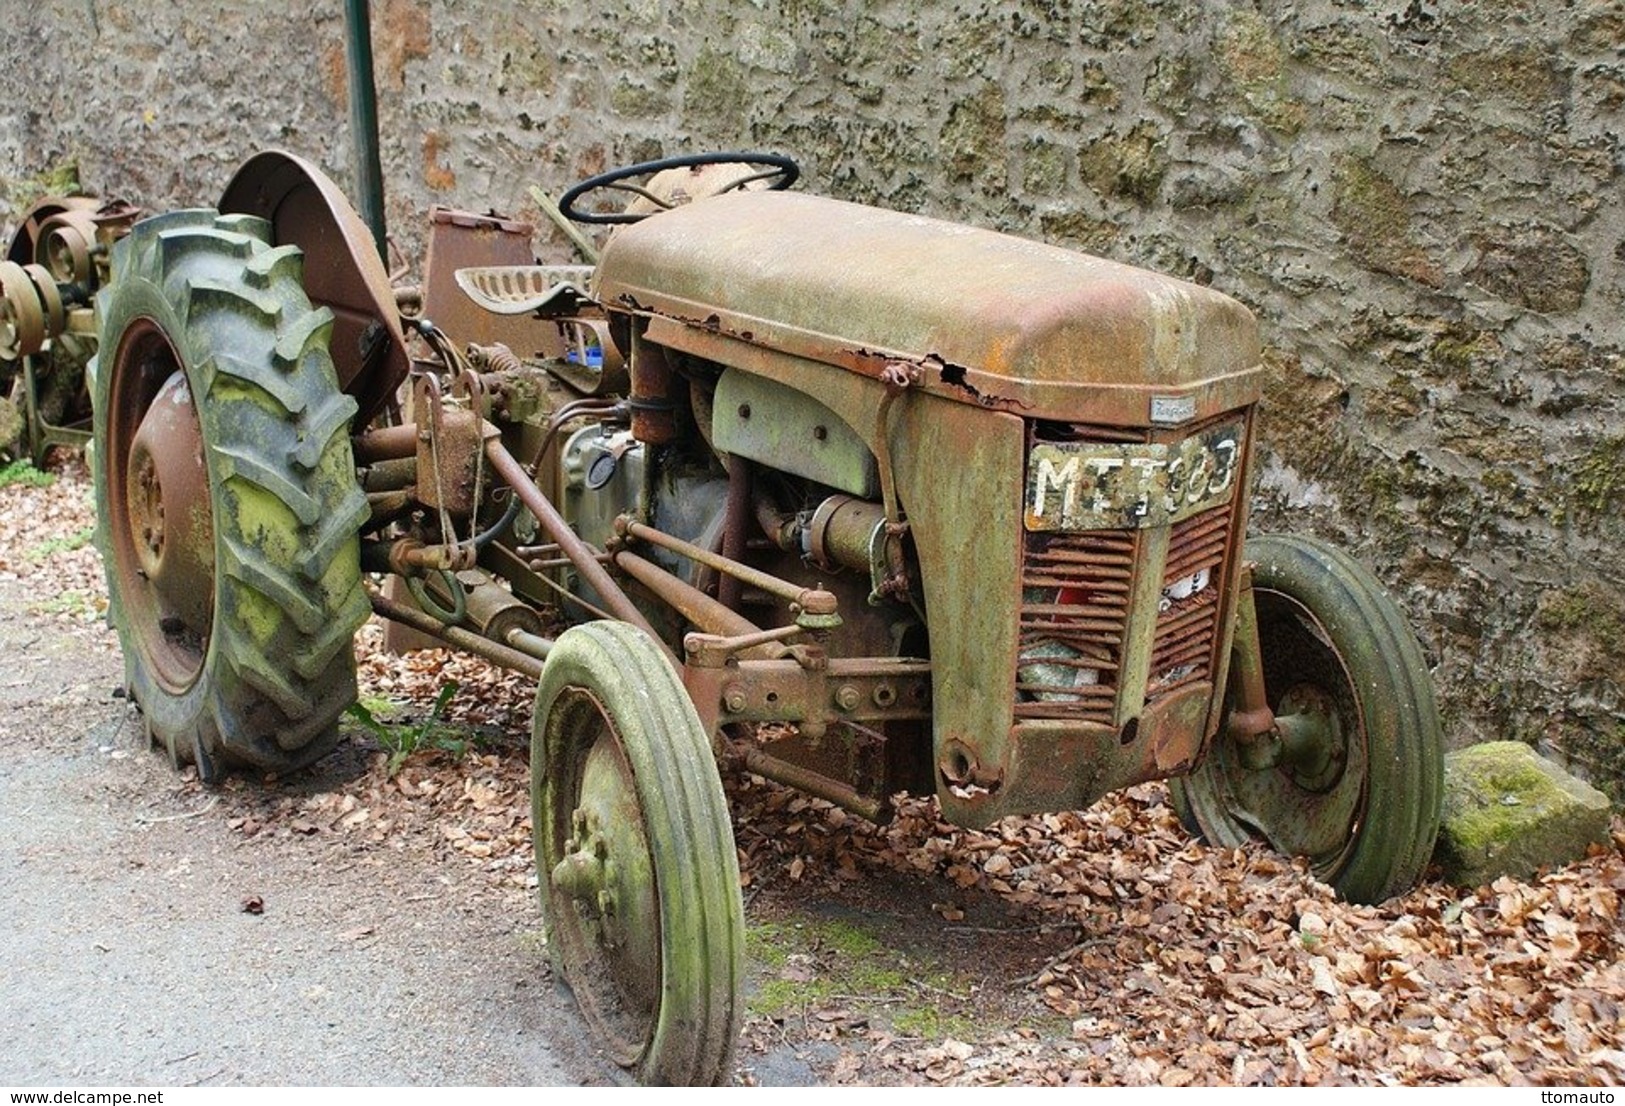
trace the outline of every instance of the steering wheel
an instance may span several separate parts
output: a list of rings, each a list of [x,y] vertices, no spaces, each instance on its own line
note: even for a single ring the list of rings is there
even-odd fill
[[[768,181],[767,190],[786,190],[799,178],[800,170],[796,162],[786,156],[757,152],[718,152],[669,157],[618,168],[588,178],[573,186],[562,195],[559,206],[561,213],[572,221],[595,225],[630,224],[656,212],[623,212],[597,213],[578,210],[574,205],[589,193],[602,189],[628,192],[649,200],[664,209],[674,206],[641,186],[623,182],[674,168],[690,168],[714,164],[737,163],[760,167],[757,171],[746,174],[723,191],[730,191],[760,180]]]

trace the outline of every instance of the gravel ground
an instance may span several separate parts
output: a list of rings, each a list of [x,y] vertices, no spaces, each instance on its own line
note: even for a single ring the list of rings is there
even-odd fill
[[[603,1080],[603,1070],[572,1050],[578,1023],[568,995],[554,987],[541,950],[539,916],[530,895],[471,879],[440,861],[432,839],[401,834],[379,845],[323,832],[242,832],[263,809],[342,789],[368,767],[366,757],[335,755],[296,781],[268,789],[238,780],[210,792],[145,748],[137,716],[117,692],[123,674],[112,634],[100,623],[98,566],[92,549],[63,549],[86,525],[82,483],[71,474],[57,488],[0,488],[0,808],[5,812],[0,861],[0,1085],[564,1084]]]

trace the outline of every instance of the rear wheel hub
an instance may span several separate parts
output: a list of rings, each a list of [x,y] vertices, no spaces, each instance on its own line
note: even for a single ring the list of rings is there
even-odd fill
[[[120,379],[127,382],[116,397],[114,451],[122,457],[122,502],[113,505],[110,522],[115,532],[117,569],[139,642],[159,679],[174,692],[191,685],[201,669],[212,626],[214,586],[214,532],[202,433],[188,382],[169,343],[157,328],[138,325],[120,350]]]

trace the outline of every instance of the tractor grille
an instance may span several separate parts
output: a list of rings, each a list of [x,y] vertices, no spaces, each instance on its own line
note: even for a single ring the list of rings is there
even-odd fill
[[[1161,585],[1144,700],[1148,703],[1188,685],[1213,679],[1222,592],[1230,565],[1228,544],[1235,511],[1234,499],[1172,524],[1165,563],[1139,563],[1156,546],[1145,540],[1152,530],[1031,531],[1025,533],[1014,711],[1015,719],[1059,719],[1115,725],[1130,618],[1151,629],[1149,613],[1135,615],[1130,608],[1137,570],[1160,572]],[[1146,442],[1146,431],[1039,423],[1034,426],[1032,441]]]
[[[1080,534],[1028,534],[1024,569],[1015,708],[1015,717],[1081,719],[1109,724],[1113,719],[1138,535],[1131,532],[1109,531]]]
[[[1173,527],[1164,578],[1147,693],[1147,701],[1193,682],[1211,679],[1227,540],[1231,518],[1231,506],[1227,504],[1188,518]]]

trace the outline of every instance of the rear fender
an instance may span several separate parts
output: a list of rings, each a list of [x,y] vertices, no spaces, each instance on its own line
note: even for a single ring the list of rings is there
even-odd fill
[[[312,304],[330,308],[335,317],[330,353],[342,388],[359,402],[356,429],[363,427],[382,411],[408,373],[409,359],[395,296],[371,233],[338,186],[321,169],[292,154],[270,149],[247,160],[234,175],[218,204],[220,212],[256,215],[272,223],[274,245],[297,245],[305,255],[304,284]]]

